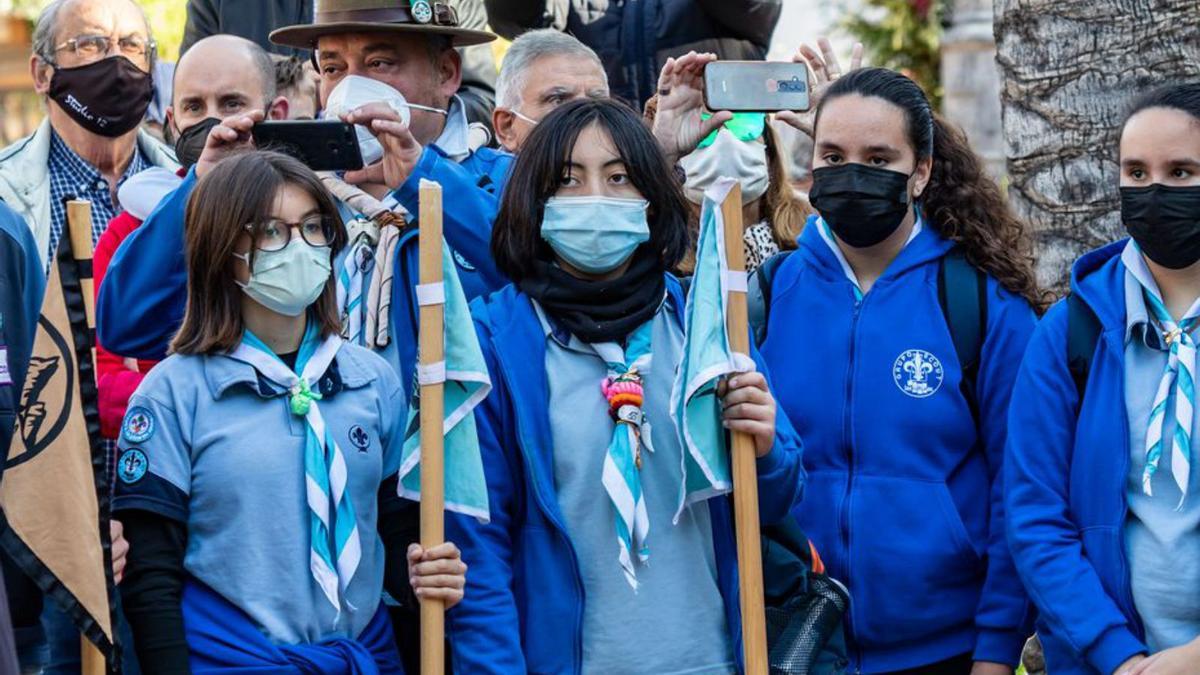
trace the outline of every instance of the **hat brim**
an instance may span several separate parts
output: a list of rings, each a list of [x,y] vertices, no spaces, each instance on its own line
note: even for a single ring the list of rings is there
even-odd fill
[[[304,24],[288,26],[274,30],[269,35],[269,40],[274,44],[301,49],[315,49],[317,39],[325,35],[352,33],[380,33],[422,35],[442,35],[450,38],[454,47],[464,47],[489,43],[495,40],[496,36],[490,32],[425,24],[394,24],[375,22],[334,22],[322,24]]]

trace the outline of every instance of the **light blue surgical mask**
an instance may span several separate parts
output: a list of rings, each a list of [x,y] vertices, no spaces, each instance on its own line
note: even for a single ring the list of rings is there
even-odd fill
[[[597,196],[553,197],[545,205],[541,236],[563,260],[579,270],[592,274],[602,274],[613,270],[629,258],[638,246],[650,239],[647,218],[648,201],[640,199],[628,199]]]
[[[248,284],[237,283],[248,296],[272,311],[287,316],[298,316],[321,295],[331,272],[330,248],[311,246],[297,235],[284,248],[277,251],[257,251]],[[233,255],[250,265],[249,255],[234,253]]]

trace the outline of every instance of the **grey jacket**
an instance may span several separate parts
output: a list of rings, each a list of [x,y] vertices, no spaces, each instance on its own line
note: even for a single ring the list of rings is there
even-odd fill
[[[550,27],[571,33],[597,52],[607,70],[612,94],[640,107],[655,91],[658,74],[668,58],[681,55],[689,51],[714,52],[725,60],[758,60],[764,58],[781,13],[783,0],[485,0],[491,24],[498,33],[511,39],[528,29]]]
[[[32,135],[19,140],[0,152],[0,201],[4,202],[22,217],[32,230],[44,266],[49,249],[51,222],[49,164],[51,137],[51,128],[48,117]],[[173,152],[140,128],[137,134],[138,146],[146,160],[153,165],[174,170],[178,168]]]
[[[180,49],[181,55],[196,42],[211,35],[226,33],[240,36],[255,42],[271,52],[308,59],[308,51],[272,44],[268,38],[269,32],[284,26],[312,22],[314,14],[314,0],[188,0],[185,34]],[[469,121],[485,123],[490,129],[490,118],[495,96],[494,91],[497,69],[490,45],[480,45],[458,50],[463,58],[463,81],[459,94],[463,99]],[[487,17],[482,0],[452,0],[462,27],[478,30],[487,30]]]

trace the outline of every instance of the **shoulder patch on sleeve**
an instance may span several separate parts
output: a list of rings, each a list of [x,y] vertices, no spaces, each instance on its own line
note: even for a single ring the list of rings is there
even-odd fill
[[[146,455],[141,449],[131,448],[124,451],[118,460],[117,471],[120,480],[127,484],[134,484],[143,478],[147,472],[149,463]]]
[[[133,406],[127,411],[122,428],[122,435],[125,440],[134,443],[143,443],[151,438],[155,430],[155,418],[149,409],[141,406]]]

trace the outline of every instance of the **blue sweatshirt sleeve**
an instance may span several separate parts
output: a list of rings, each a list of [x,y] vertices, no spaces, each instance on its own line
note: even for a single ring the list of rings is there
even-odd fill
[[[760,522],[764,524],[774,524],[788,515],[802,500],[806,477],[802,462],[802,442],[782,407],[776,405],[776,430],[775,443],[771,451],[757,461]],[[766,364],[758,350],[752,348],[752,356],[759,371],[764,373],[770,389],[774,391]]]
[[[1061,301],[1048,313],[1035,330],[1017,377],[1010,406],[1006,461],[1004,469],[1007,536],[1017,570],[1042,619],[1097,671],[1111,674],[1125,659],[1147,651],[1102,583],[1097,572],[1084,553],[1079,528],[1072,519],[1069,501],[1069,483],[1072,467],[1078,394],[1067,364],[1067,304]]]
[[[101,287],[97,307],[97,329],[100,342],[110,351],[123,356],[159,361],[166,356],[170,341],[182,322],[186,305],[187,283],[184,236],[185,207],[197,180],[193,167],[178,188],[164,198],[143,224],[132,232],[114,254]]]
[[[14,430],[23,385],[31,355],[45,289],[46,277],[31,230],[20,216],[0,202],[0,474]]]
[[[419,186],[422,179],[437,181],[443,188],[443,236],[450,246],[474,266],[487,286],[497,290],[508,283],[495,264],[490,251],[491,230],[499,208],[499,196],[480,186],[479,177],[444,155],[436,147],[426,146],[416,168],[407,180],[393,195],[412,214],[419,214]]]
[[[510,410],[510,398],[501,378],[493,378],[493,390],[477,409],[476,421],[489,495],[490,522],[486,524],[460,514],[446,513],[447,538],[458,546],[468,567],[464,600],[447,614],[455,670],[479,674],[524,673],[526,669],[521,642],[520,621],[513,592],[513,536],[518,509],[518,491],[523,490],[523,477]],[[489,372],[499,372],[485,329],[476,322]]]
[[[1032,608],[1015,569],[1005,532],[1003,469],[1004,453],[1008,435],[1008,412],[1017,370],[1036,324],[1034,311],[1026,301],[1001,288],[994,278],[988,278],[987,332],[981,350],[976,392],[979,409],[979,435],[986,457],[990,489],[990,524],[987,545],[987,572],[976,614],[977,639],[973,659],[1014,666],[1018,664],[1025,641],[1032,632]]]

